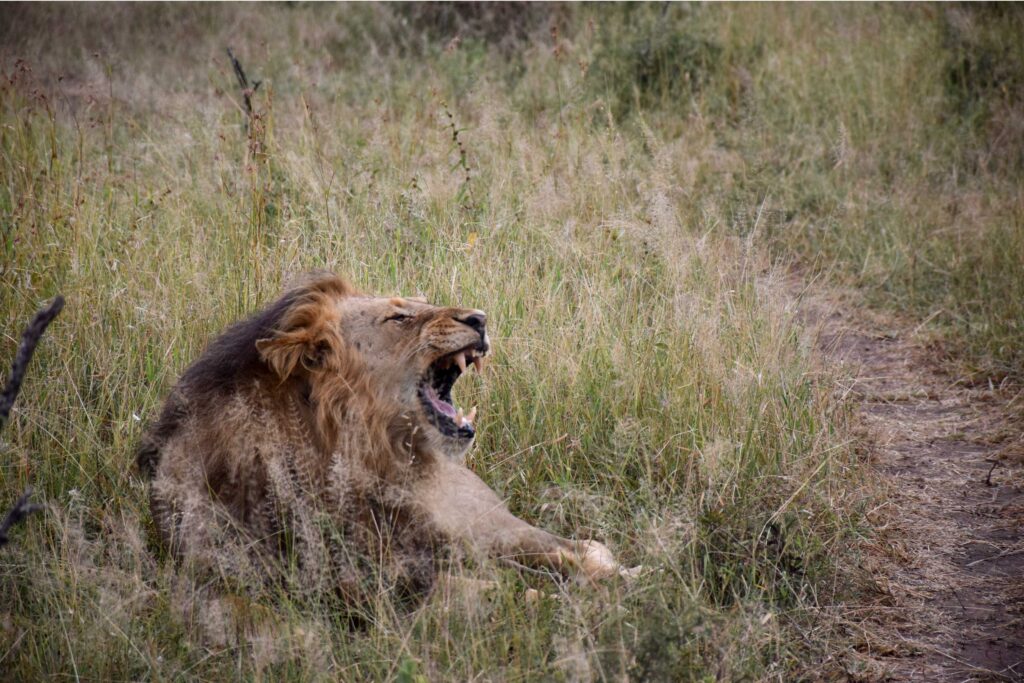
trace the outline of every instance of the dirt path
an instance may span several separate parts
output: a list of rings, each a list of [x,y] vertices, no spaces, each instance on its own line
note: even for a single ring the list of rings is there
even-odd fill
[[[865,680],[957,681],[994,680],[1024,681],[1024,478],[1020,464],[1024,441],[1005,414],[1008,401],[1024,402],[1024,396],[989,386],[966,386],[942,371],[935,355],[915,341],[915,328],[873,317],[847,302],[829,301],[805,295],[800,297],[801,316],[818,331],[818,346],[830,362],[844,364],[852,380],[836,389],[858,402],[857,412],[867,431],[873,464],[886,490],[883,504],[868,516],[880,533],[861,559],[874,593],[849,625],[859,640],[857,659]]]

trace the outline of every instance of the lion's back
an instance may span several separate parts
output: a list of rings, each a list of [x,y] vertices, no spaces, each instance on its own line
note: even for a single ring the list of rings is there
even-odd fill
[[[294,389],[272,380],[261,366],[235,362],[233,367],[222,364],[223,354],[215,346],[189,368],[171,391],[159,415],[141,439],[135,455],[138,468],[150,481],[150,505],[155,525],[163,541],[178,556],[208,545],[219,545],[225,535],[264,539],[263,545],[273,546],[284,525],[285,502],[318,488],[313,480],[323,470],[315,465],[324,458],[295,404]]]

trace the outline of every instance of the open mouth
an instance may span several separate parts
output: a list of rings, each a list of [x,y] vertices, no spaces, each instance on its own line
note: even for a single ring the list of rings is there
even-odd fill
[[[487,349],[482,342],[443,356],[436,360],[428,368],[419,387],[419,396],[426,413],[436,428],[444,435],[457,438],[472,439],[475,434],[474,422],[477,410],[475,406],[467,413],[461,408],[456,407],[451,396],[451,390],[458,378],[471,366],[475,366],[478,372],[482,370],[483,358]]]

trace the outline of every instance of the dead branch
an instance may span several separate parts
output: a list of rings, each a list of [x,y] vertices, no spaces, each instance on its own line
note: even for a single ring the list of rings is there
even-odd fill
[[[15,357],[9,377],[0,396],[0,431],[6,424],[11,410],[20,390],[26,369],[43,334],[49,325],[63,308],[65,301],[61,295],[57,295],[48,308],[40,310],[22,334],[22,340]],[[7,532],[15,525],[21,522],[30,514],[42,510],[43,506],[30,503],[32,489],[28,488],[7,513],[0,525],[0,548],[8,543]]]
[[[15,400],[20,390],[24,375],[35,349],[47,327],[60,312],[64,305],[64,298],[58,295],[47,309],[40,310],[32,321],[22,334],[22,340],[12,366],[8,380],[0,396],[0,430],[5,425]]]
[[[29,487],[8,512],[0,525],[0,547],[6,545],[8,541],[7,532],[15,525],[21,522],[32,513],[43,510],[44,506],[29,502],[33,490]]]
[[[240,62],[234,55],[231,49],[227,48],[227,53],[232,63],[233,69],[242,91],[245,109],[247,117],[247,126],[254,114],[252,106],[251,98],[258,88],[262,81],[254,81],[251,85]]]

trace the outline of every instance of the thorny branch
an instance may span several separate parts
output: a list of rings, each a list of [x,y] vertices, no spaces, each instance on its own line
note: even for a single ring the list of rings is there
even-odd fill
[[[5,426],[14,403],[20,390],[26,369],[43,334],[49,325],[62,310],[65,302],[64,298],[58,294],[48,307],[39,311],[23,333],[21,342],[14,360],[9,377],[0,396],[0,430]],[[23,521],[29,514],[42,510],[43,506],[31,503],[30,498],[32,491],[29,487],[8,512],[0,525],[0,548],[8,542],[7,534],[11,527]]]
[[[253,118],[253,111],[251,98],[262,82],[261,80],[254,81],[251,85],[239,61],[234,55],[231,49],[227,48],[227,54],[231,60],[236,77],[242,90],[243,97],[246,114],[249,121]]]
[[[468,190],[470,190],[471,170],[468,161],[468,156],[466,147],[460,137],[461,129],[457,127],[455,119],[447,104],[441,100],[441,106],[448,119],[448,123],[446,127],[450,130],[454,148],[458,151],[459,158],[452,167],[451,171],[457,168],[462,170],[464,177],[459,193],[461,200],[461,195]]]

